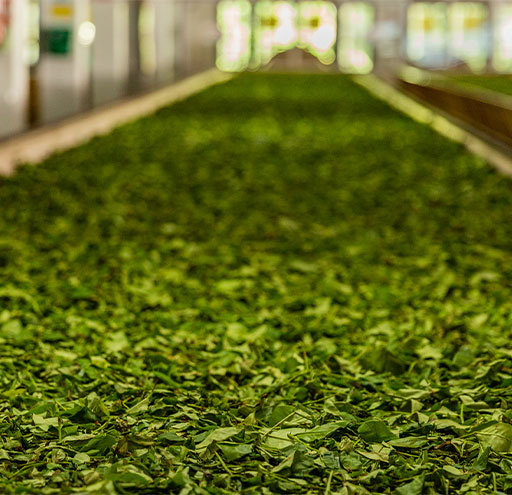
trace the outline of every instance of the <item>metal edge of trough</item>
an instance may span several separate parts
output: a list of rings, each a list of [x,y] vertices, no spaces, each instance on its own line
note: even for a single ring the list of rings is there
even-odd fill
[[[458,125],[448,118],[403,93],[374,75],[367,75],[363,76],[352,76],[353,80],[372,94],[418,122],[428,125],[440,134],[451,140],[461,143],[474,154],[484,159],[504,175],[512,178],[512,157],[493,146],[469,131]]]
[[[232,78],[232,74],[222,72],[216,69],[210,69],[160,89],[84,113],[69,118],[61,122],[43,127],[0,142],[0,175],[11,175],[19,164],[26,163],[34,164],[40,162],[56,152],[61,152],[85,143],[94,137],[104,135],[108,133],[117,127],[153,113],[161,108],[184,99],[206,88],[226,81]]]

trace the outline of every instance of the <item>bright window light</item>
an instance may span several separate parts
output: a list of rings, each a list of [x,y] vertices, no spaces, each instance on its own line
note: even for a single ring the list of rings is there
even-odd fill
[[[494,48],[493,65],[496,70],[500,72],[508,72],[512,71],[512,5],[499,5],[495,7],[496,9],[496,21],[494,35]]]
[[[335,48],[337,32],[337,10],[335,5],[329,2],[321,1],[306,1],[299,3],[299,46],[310,52],[318,58],[322,63],[329,64],[335,60]]]
[[[350,2],[342,4],[339,14],[339,28],[338,63],[341,70],[351,73],[368,73],[372,71],[373,67],[373,48],[369,38],[374,25],[374,11],[372,7],[366,3],[362,2]]]
[[[409,59],[419,65],[434,67],[445,66],[448,61],[448,34],[447,13],[446,4],[440,3],[416,3],[409,6],[407,17],[407,32],[406,51]]]
[[[488,21],[488,10],[486,6],[480,3],[474,2],[462,2],[449,5],[448,15],[450,38],[449,44],[450,54],[455,58],[467,64],[472,70],[477,71],[483,70],[486,65],[490,48],[488,41],[489,38],[488,33],[489,28]]]
[[[249,1],[245,0],[226,0],[219,3],[217,9],[217,22],[221,37],[217,45],[217,67],[221,70],[232,72],[241,71],[247,68],[250,62],[251,46],[251,5]]]
[[[275,2],[265,0],[255,3],[255,15],[256,19],[255,38],[255,60],[258,65],[263,65],[267,63],[278,53],[293,48],[296,44],[298,40],[297,18],[298,14],[296,4],[291,2],[279,1]]]

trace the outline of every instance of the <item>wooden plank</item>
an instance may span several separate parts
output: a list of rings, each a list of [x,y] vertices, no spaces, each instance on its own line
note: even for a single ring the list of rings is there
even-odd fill
[[[498,102],[491,101],[449,88],[418,84],[403,80],[397,81],[401,88],[415,96],[468,123],[474,127],[484,132],[506,144],[512,147],[512,109],[509,105],[505,105]]]

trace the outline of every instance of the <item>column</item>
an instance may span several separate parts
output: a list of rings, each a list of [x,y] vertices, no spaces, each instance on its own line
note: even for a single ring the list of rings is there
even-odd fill
[[[27,119],[27,109],[29,89],[29,71],[28,64],[25,59],[25,52],[28,30],[28,0],[0,0],[0,137],[16,133],[25,129]]]
[[[129,61],[129,27],[129,8],[127,0],[93,0],[92,7],[93,21],[96,28],[96,37],[92,49],[92,89],[94,105],[100,105],[120,98],[126,95],[128,88],[128,82],[130,70]]]
[[[155,16],[155,39],[156,49],[155,53],[156,59],[156,82],[159,84],[170,82],[174,79],[175,71],[175,35],[176,37],[175,27],[176,19],[175,4],[173,0],[153,0]]]

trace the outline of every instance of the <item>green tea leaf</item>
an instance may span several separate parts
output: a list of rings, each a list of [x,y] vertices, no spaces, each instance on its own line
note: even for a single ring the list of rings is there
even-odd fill
[[[481,443],[485,447],[489,447],[499,453],[512,453],[512,425],[505,423],[498,423],[480,431],[477,435]]]
[[[402,437],[404,438],[393,439],[389,440],[389,445],[400,448],[407,448],[416,449],[424,447],[428,443],[428,439],[423,437]]]
[[[313,442],[317,440],[320,440],[330,435],[334,432],[343,427],[344,423],[339,422],[337,423],[327,423],[318,426],[312,429],[305,433],[298,434],[297,437],[306,442]]]
[[[396,435],[392,432],[386,424],[381,421],[372,419],[365,422],[358,427],[358,432],[362,439],[370,443],[379,442],[383,442],[389,440],[396,439]]]
[[[205,449],[215,442],[221,442],[230,438],[240,433],[241,429],[236,427],[229,427],[225,428],[219,428],[212,430],[204,440],[196,446],[196,450],[201,450]]]
[[[248,444],[229,445],[225,444],[219,444],[220,449],[228,461],[233,461],[241,458],[251,453],[253,449],[252,445]]]
[[[418,477],[412,481],[400,487],[395,490],[395,495],[422,495],[423,491],[424,481],[423,477]]]

